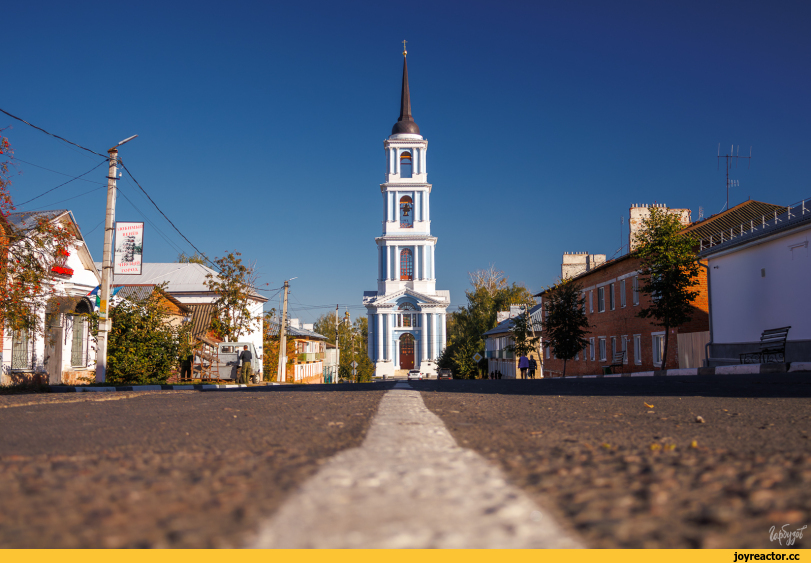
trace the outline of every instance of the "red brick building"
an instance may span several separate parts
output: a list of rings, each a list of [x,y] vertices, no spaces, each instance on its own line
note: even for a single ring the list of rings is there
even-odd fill
[[[664,327],[655,326],[652,320],[637,317],[638,312],[649,304],[649,297],[638,291],[642,284],[639,278],[640,260],[629,254],[608,261],[594,260],[594,254],[565,254],[563,270],[581,287],[585,301],[585,311],[592,329],[587,337],[589,342],[585,349],[567,364],[566,375],[601,375],[603,366],[612,365],[614,353],[625,351],[623,368],[614,368],[614,373],[631,373],[661,369],[664,340]],[[694,288],[700,293],[693,302],[692,320],[684,325],[672,328],[669,340],[667,365],[669,369],[702,367],[705,356],[705,345],[709,340],[709,316],[706,263],[703,261],[699,276],[699,284]],[[694,235],[703,242],[749,220],[783,208],[775,205],[750,200],[721,213],[698,222],[690,223],[682,232]],[[563,360],[556,359],[548,347],[544,347],[543,371],[545,376],[560,376],[563,371]],[[632,221],[628,241],[633,241],[634,233],[642,221]],[[631,208],[631,219],[639,216],[646,206]],[[543,307],[546,292],[536,295]],[[579,273],[574,267],[579,258],[583,265]],[[683,210],[673,210],[689,221],[689,213],[685,215]]]

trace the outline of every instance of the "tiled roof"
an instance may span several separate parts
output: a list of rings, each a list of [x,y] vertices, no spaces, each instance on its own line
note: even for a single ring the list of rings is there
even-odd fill
[[[715,237],[722,232],[740,228],[741,224],[749,225],[752,220],[758,224],[763,216],[774,218],[775,210],[778,214],[785,211],[786,207],[753,200],[749,200],[720,213],[693,223],[683,230],[682,234],[691,234],[706,245],[711,237]]]
[[[769,215],[758,217],[745,223],[741,232],[741,224],[731,227],[731,232],[727,231],[724,238],[714,237],[712,246],[707,249],[707,241],[704,242],[704,250],[699,254],[702,258],[741,245],[787,230],[803,225],[811,224],[811,200],[804,201],[785,207],[779,207],[782,211],[775,215],[774,211]]]
[[[504,320],[492,329],[483,333],[483,336],[508,333],[513,327],[515,317]],[[535,331],[540,332],[542,328],[541,305],[540,304],[530,308],[530,316],[533,321]]]

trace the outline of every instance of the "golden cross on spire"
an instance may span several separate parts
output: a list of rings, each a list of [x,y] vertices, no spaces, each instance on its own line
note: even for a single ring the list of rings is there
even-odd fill
[[[407,54],[406,45],[407,41],[405,40],[403,40],[404,49],[403,54],[405,57]]]

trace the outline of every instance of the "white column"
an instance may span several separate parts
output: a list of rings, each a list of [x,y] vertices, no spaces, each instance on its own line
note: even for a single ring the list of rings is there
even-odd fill
[[[395,266],[394,277],[395,281],[400,279],[400,251],[399,246],[394,246],[394,250],[395,256],[394,262]]]
[[[427,245],[423,243],[422,248],[421,258],[422,266],[421,271],[422,275],[422,279],[428,279],[427,270],[427,266],[426,253]]]
[[[377,355],[376,359],[379,363],[383,358],[383,316],[380,312],[376,313],[377,323],[376,327],[377,331]]]
[[[394,148],[390,148],[389,151],[389,173],[394,175],[395,171],[395,165],[396,151]]]
[[[440,334],[440,353],[444,350],[446,346],[446,312],[442,312],[440,318],[441,325]]]
[[[414,173],[415,175],[420,173],[420,166],[421,160],[420,149],[417,147],[415,147],[412,152],[413,152],[413,161]]]
[[[428,331],[427,322],[427,315],[423,312],[421,315],[421,338],[420,355],[421,361],[427,360],[427,329]]]
[[[424,147],[422,151],[421,162],[422,160],[422,171],[423,173],[427,173],[427,147]]]
[[[389,355],[388,359],[393,361],[395,348],[393,336],[394,322],[394,317],[393,313],[388,315],[389,320],[388,324],[387,341],[387,346],[389,351]]]
[[[395,158],[396,174],[399,176],[401,172],[400,159],[399,149],[395,149]]]

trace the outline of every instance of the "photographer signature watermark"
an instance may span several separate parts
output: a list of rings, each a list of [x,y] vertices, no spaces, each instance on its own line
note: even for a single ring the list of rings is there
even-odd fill
[[[770,527],[769,537],[772,542],[776,540],[778,541],[780,545],[783,545],[782,541],[786,540],[786,546],[790,546],[794,544],[797,539],[801,539],[803,536],[803,532],[807,527],[807,525],[792,531],[793,530],[785,530],[790,524],[785,524],[779,530],[774,526]]]

